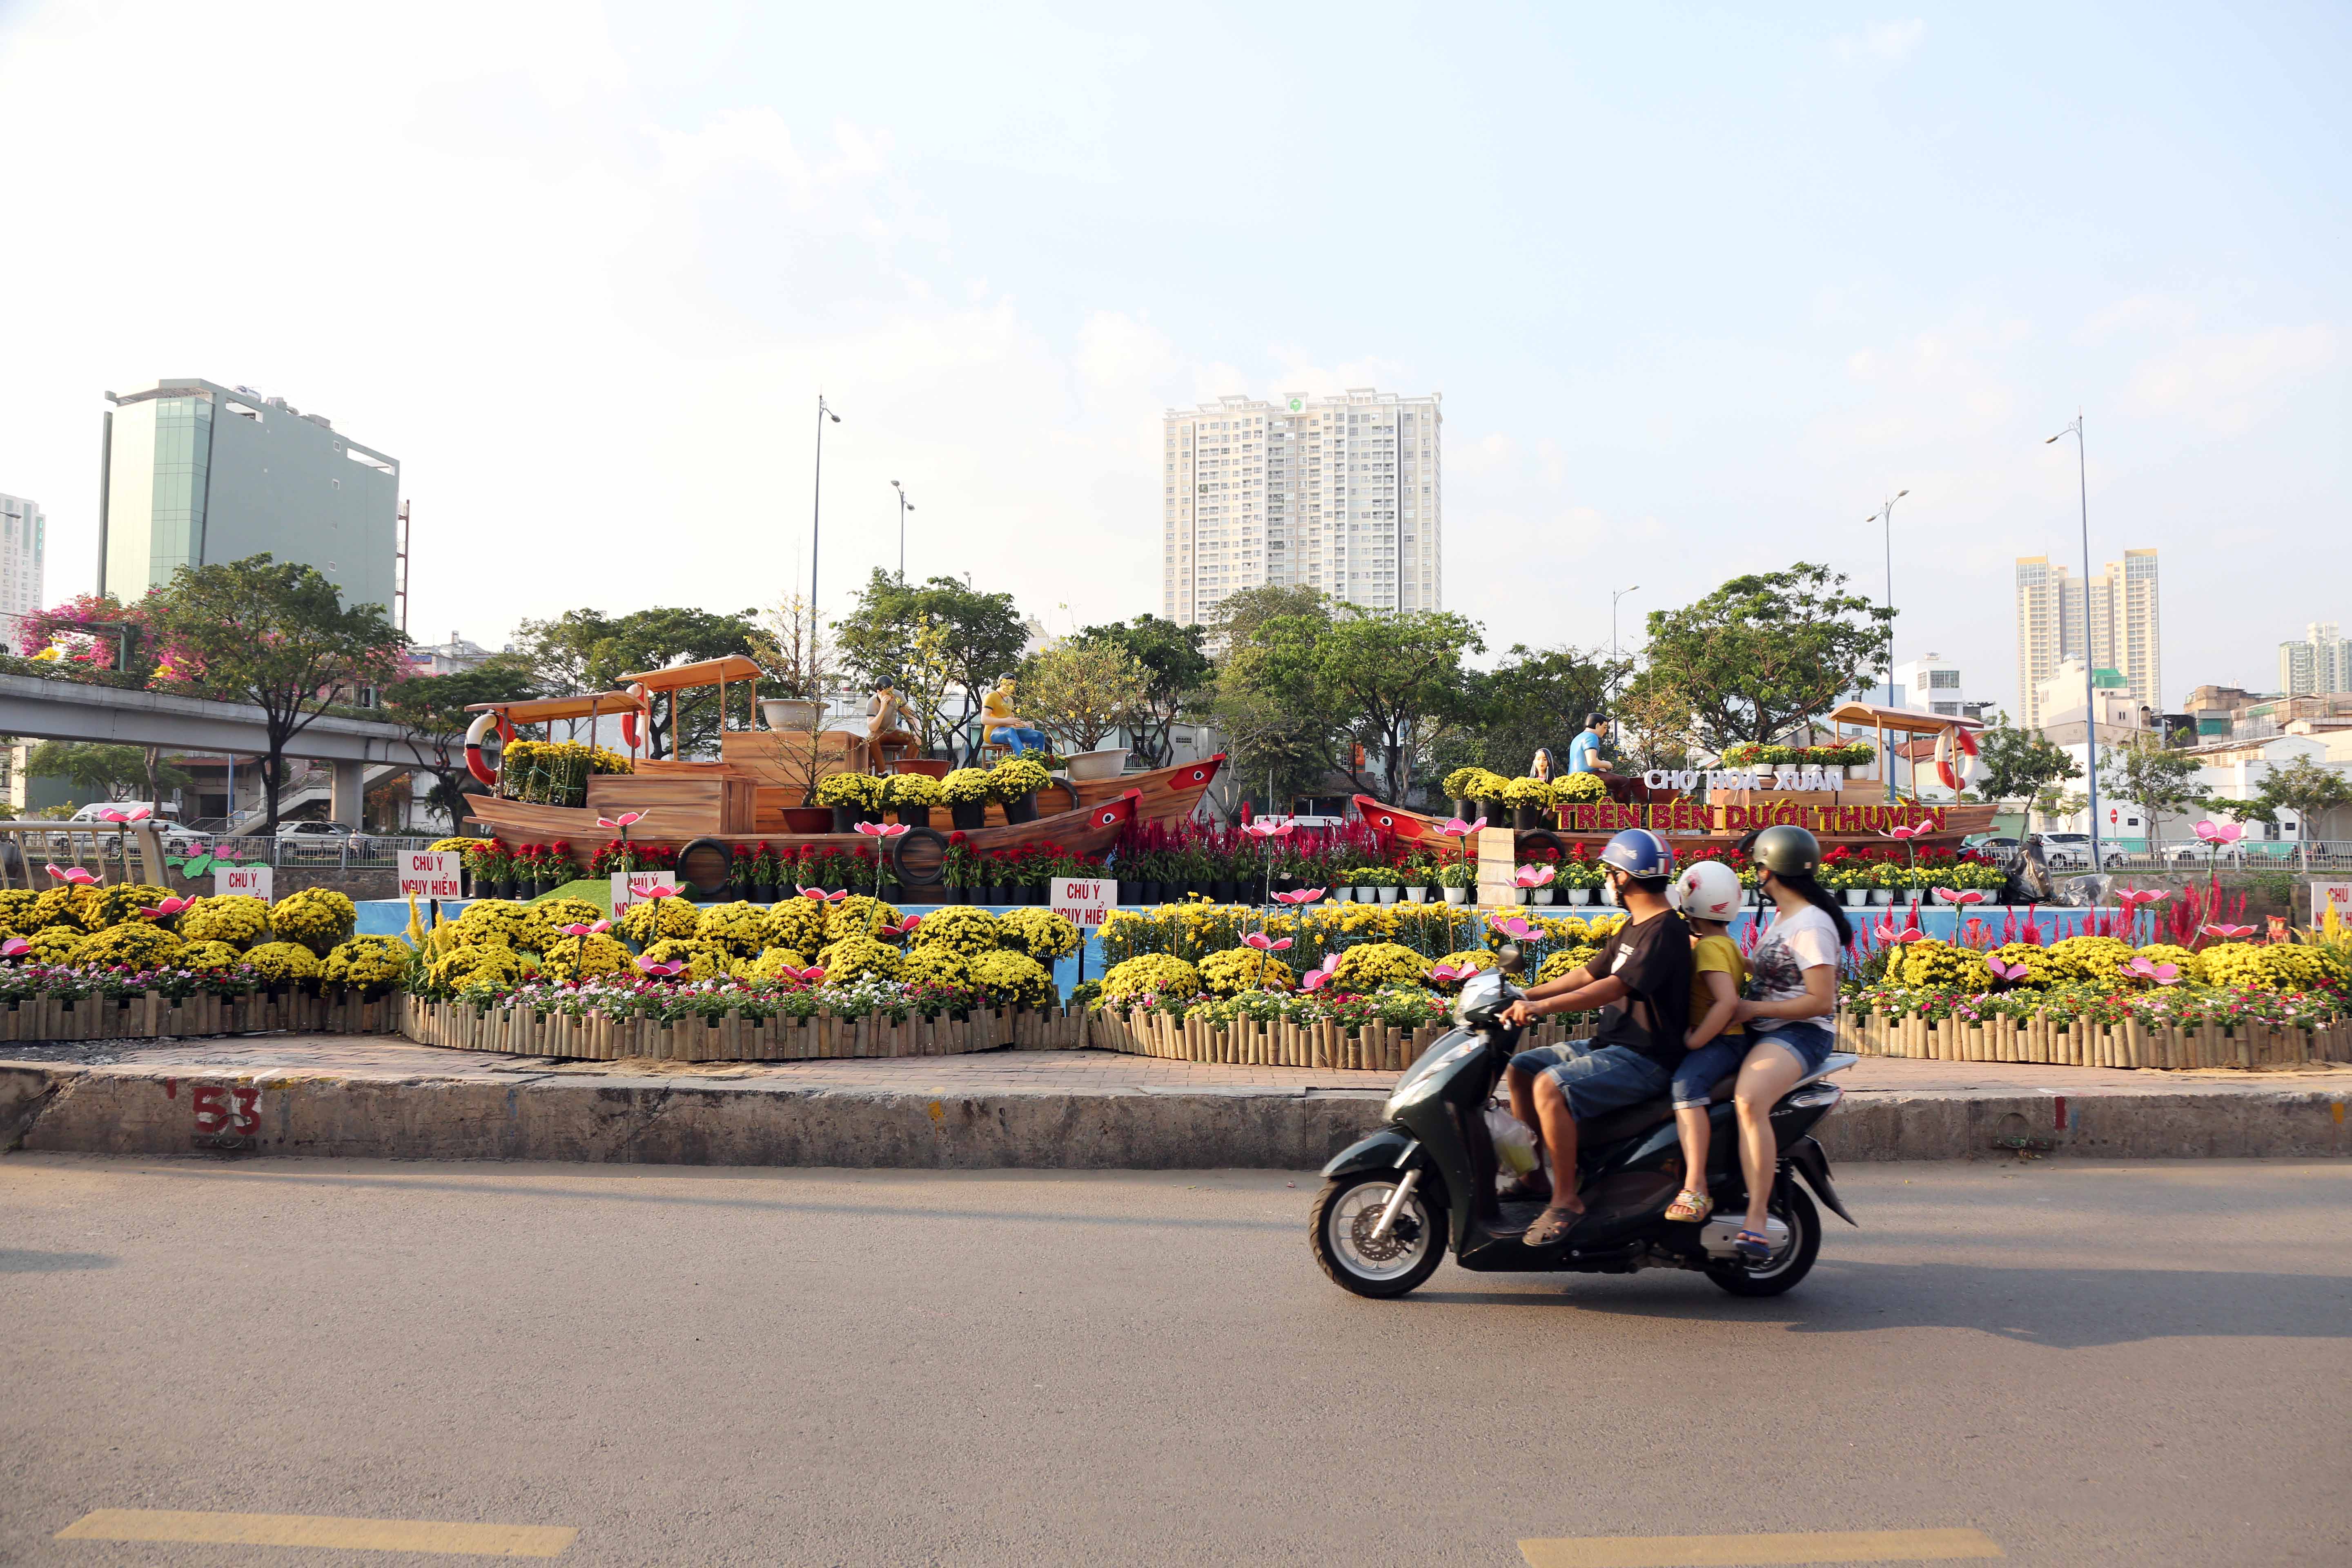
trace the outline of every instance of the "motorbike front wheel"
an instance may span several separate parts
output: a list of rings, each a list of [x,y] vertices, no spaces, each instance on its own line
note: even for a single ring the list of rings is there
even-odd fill
[[[1446,1213],[1430,1204],[1423,1188],[1417,1185],[1388,1235],[1375,1237],[1380,1216],[1396,1192],[1400,1177],[1393,1172],[1356,1173],[1329,1182],[1316,1199],[1311,1212],[1311,1245],[1319,1267],[1333,1281],[1355,1294],[1376,1299],[1397,1297],[1414,1289],[1431,1275],[1445,1254],[1448,1228]]]
[[[1790,1243],[1778,1256],[1754,1268],[1735,1260],[1709,1263],[1705,1271],[1714,1283],[1734,1295],[1751,1298],[1774,1297],[1795,1287],[1810,1271],[1817,1257],[1822,1236],[1819,1213],[1809,1195],[1792,1181],[1785,1181],[1767,1210],[1789,1226]]]

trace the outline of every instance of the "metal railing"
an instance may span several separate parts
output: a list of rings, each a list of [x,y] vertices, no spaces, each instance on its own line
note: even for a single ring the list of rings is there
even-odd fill
[[[2273,870],[2326,872],[2352,869],[2352,840],[2313,840],[2303,846],[2292,840],[2245,840],[2217,849],[2200,840],[2165,840],[2147,847],[2119,846],[2103,839],[2100,848],[2102,869],[2147,871]],[[2053,871],[2091,870],[2087,844],[2081,850],[2047,852],[2046,862]],[[2021,850],[1989,848],[1983,852],[2003,867],[2013,867],[2021,857]]]

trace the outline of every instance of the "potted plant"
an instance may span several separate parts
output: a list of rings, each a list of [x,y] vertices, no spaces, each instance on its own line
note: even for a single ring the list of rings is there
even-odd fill
[[[780,865],[774,849],[763,840],[754,846],[749,855],[736,860],[738,886],[746,891],[751,901],[764,906],[777,902]]]
[[[1552,787],[1548,782],[1530,777],[1510,779],[1503,785],[1501,800],[1510,810],[1512,826],[1518,830],[1534,830],[1549,826],[1552,798]]]
[[[1871,902],[1879,905],[1891,905],[1895,900],[1895,890],[1898,884],[1908,880],[1907,869],[1891,860],[1881,860],[1871,867],[1868,873],[1871,889]]]
[[[1454,770],[1445,775],[1442,785],[1451,801],[1454,815],[1465,820],[1475,815],[1475,803],[1478,794],[1477,783],[1486,770],[1474,766],[1465,766]]]
[[[951,837],[942,854],[940,870],[943,903],[953,904],[968,901],[967,883],[971,873],[972,852],[957,834]]]
[[[1435,883],[1434,868],[1426,850],[1416,847],[1410,854],[1401,872],[1405,901],[1416,904],[1426,902],[1432,888]]]
[[[879,820],[883,780],[863,773],[840,773],[827,776],[817,787],[817,804],[829,807],[833,814],[833,831],[840,833],[853,832],[859,822],[873,823]]]
[[[940,800],[949,806],[952,825],[957,830],[970,831],[986,826],[986,806],[992,796],[992,779],[989,770],[978,768],[962,768],[949,772],[940,782]]]
[[[1437,874],[1444,902],[1458,906],[1466,903],[1476,881],[1476,866],[1465,858],[1458,858],[1443,866]]]
[[[1036,819],[1035,794],[1051,780],[1045,767],[1024,754],[1005,757],[989,770],[991,795],[1003,805],[1007,823],[1026,823]]]
[[[925,773],[902,772],[892,774],[883,781],[882,802],[899,824],[910,826],[929,826],[929,809],[942,801],[942,782]]]
[[[1356,901],[1391,903],[1396,902],[1400,879],[1395,871],[1386,867],[1366,866],[1359,868],[1351,876]]]

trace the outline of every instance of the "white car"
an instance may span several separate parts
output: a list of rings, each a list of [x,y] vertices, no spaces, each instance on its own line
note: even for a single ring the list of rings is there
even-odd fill
[[[2045,864],[2053,868],[2088,868],[2091,864],[2090,837],[2083,833],[2033,833],[2031,840],[2041,845]],[[2101,858],[2106,868],[2116,868],[2128,863],[2128,853],[2116,846],[2103,846]]]
[[[275,836],[281,841],[290,840],[323,847],[347,846],[354,850],[365,849],[367,839],[349,825],[331,821],[301,820],[281,822]]]

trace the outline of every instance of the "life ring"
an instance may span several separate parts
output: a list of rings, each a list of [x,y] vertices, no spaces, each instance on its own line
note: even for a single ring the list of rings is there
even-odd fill
[[[640,747],[640,740],[638,727],[638,707],[625,711],[619,716],[622,735],[627,747],[634,751]],[[649,700],[642,683],[633,683],[624,689],[642,707]]]
[[[1937,777],[1948,787],[1957,792],[1972,781],[1976,773],[1979,756],[1979,747],[1971,732],[1957,725],[1939,733],[1936,743],[1934,766]]]
[[[486,712],[477,716],[469,725],[465,739],[465,761],[470,774],[486,787],[495,788],[498,783],[504,742],[511,738],[510,730],[499,713]],[[495,727],[499,739],[495,747],[489,745],[487,739]]]

